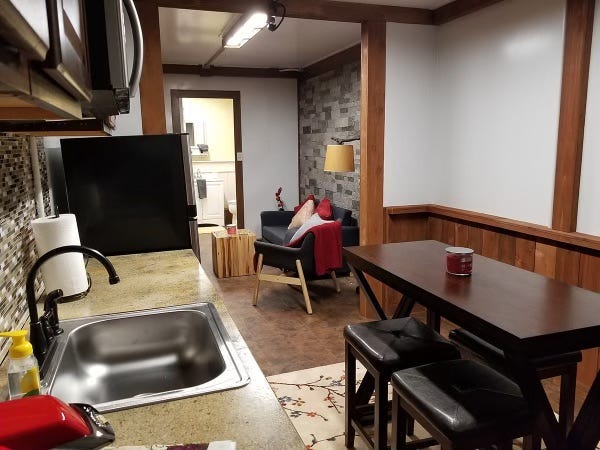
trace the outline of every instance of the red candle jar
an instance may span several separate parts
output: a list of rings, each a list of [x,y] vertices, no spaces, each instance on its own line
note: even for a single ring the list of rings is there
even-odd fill
[[[472,274],[473,250],[469,248],[459,247],[449,247],[445,249],[446,251],[446,270],[449,274],[461,276],[468,276]]]
[[[226,225],[226,229],[228,234],[231,235],[236,235],[237,233],[237,229],[236,225],[232,224],[228,224],[230,225]]]

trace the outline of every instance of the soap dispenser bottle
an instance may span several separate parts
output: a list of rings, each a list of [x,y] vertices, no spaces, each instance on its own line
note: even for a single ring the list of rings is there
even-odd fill
[[[0,337],[10,337],[13,341],[12,345],[9,350],[8,375],[9,396],[11,400],[40,394],[40,380],[38,364],[33,352],[33,348],[30,342],[26,340],[27,330],[19,330],[0,333]]]

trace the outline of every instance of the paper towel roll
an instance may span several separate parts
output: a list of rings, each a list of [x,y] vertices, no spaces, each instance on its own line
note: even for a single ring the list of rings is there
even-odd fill
[[[42,265],[41,271],[46,293],[61,288],[64,297],[81,293],[87,290],[88,284],[83,255],[79,253],[67,253],[50,259]],[[80,245],[80,240],[75,215],[71,214],[62,214],[58,217],[46,217],[32,220],[33,233],[38,254],[40,256],[57,247],[68,245]]]

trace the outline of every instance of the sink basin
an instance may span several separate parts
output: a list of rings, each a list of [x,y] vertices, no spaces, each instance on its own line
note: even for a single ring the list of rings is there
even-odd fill
[[[107,412],[174,399],[209,393],[242,386],[249,382],[249,378],[234,349],[214,306],[208,302],[191,305],[108,315],[62,321],[61,326],[65,332],[54,341],[42,369],[46,391],[68,403],[89,403],[101,412]]]

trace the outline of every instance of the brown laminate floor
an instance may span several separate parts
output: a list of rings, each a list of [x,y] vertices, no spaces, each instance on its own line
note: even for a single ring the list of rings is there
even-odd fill
[[[251,276],[217,279],[212,270],[211,234],[200,234],[202,265],[227,307],[259,365],[266,376],[336,363],[344,361],[344,341],[342,332],[344,325],[368,320],[359,314],[355,280],[351,277],[339,277],[341,293],[335,292],[332,281],[324,280],[309,283],[309,292],[312,301],[313,315],[307,315],[301,292],[287,285],[265,282],[261,283],[258,306],[252,306],[252,300],[255,277]],[[544,386],[551,402],[557,411],[560,388],[559,378],[544,381]],[[587,392],[583,385],[578,385],[576,402],[578,410]],[[441,333],[446,336],[454,326],[443,319]],[[425,311],[417,308],[413,316],[425,321]],[[276,269],[264,268],[274,274],[280,273]]]

